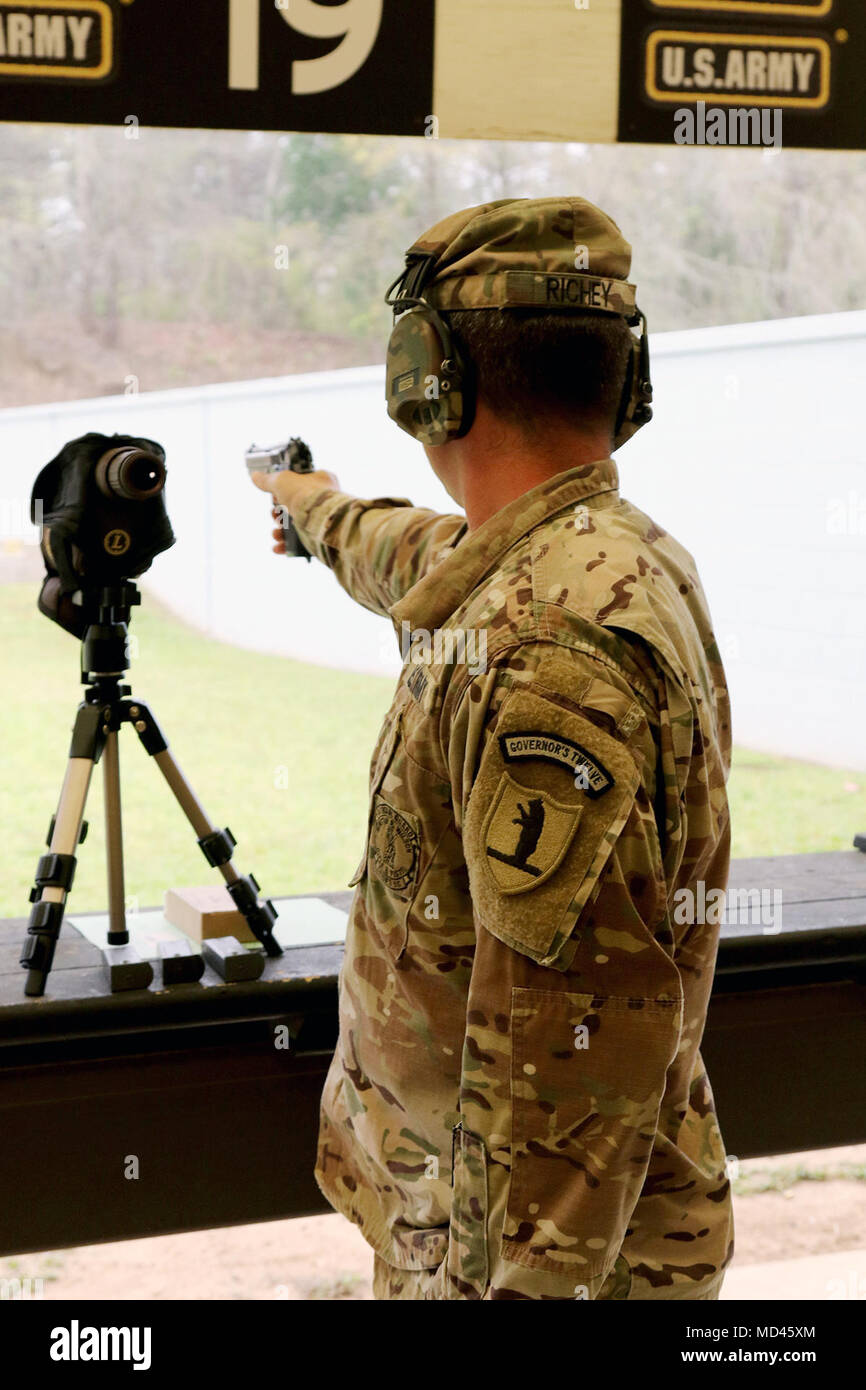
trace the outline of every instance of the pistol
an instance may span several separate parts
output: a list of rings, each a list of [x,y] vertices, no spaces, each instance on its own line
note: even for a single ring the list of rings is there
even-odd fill
[[[300,474],[314,471],[312,452],[301,438],[293,437],[287,443],[263,449],[253,444],[245,453],[245,462],[250,475],[255,472],[274,473],[289,469]],[[301,542],[291,519],[287,517],[282,524],[286,556],[310,559],[310,554]]]

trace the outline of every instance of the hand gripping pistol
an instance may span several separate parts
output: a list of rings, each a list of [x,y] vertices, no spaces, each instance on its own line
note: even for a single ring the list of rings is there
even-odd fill
[[[284,444],[266,448],[252,446],[245,452],[245,460],[248,472],[275,473],[289,469],[299,473],[308,473],[314,470],[312,454],[306,443],[298,437],[294,437]],[[286,556],[303,557],[309,561],[310,555],[300,540],[290,517],[285,513],[282,525]]]

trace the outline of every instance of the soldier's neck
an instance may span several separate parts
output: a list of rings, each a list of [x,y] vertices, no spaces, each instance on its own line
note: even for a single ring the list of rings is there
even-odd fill
[[[465,437],[436,448],[425,447],[431,465],[451,496],[465,511],[469,531],[476,530],[482,523],[516,499],[566,469],[609,458],[612,441],[608,433],[598,429],[578,429],[553,421],[547,421],[530,436],[505,421],[499,420],[480,402],[473,426]]]

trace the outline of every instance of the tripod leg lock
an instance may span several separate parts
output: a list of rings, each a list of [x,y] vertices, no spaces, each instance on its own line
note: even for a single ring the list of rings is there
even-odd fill
[[[30,891],[29,899],[31,903],[36,903],[45,887],[59,888],[68,893],[72,886],[76,867],[76,857],[72,855],[51,852],[53,853],[41,856],[38,864],[34,888]]]
[[[53,837],[56,821],[56,814],[52,814],[48,832],[46,838],[46,844],[50,847]],[[86,838],[89,826],[89,822],[83,819],[79,836],[79,843],[83,843]]]
[[[50,970],[57,938],[60,930],[64,909],[61,903],[41,901],[31,909],[28,927],[28,933],[19,962],[23,967],[46,973]]]
[[[250,874],[247,878],[240,877],[233,883],[226,885],[228,891],[238,909],[244,917],[269,956],[282,955],[282,950],[272,933],[273,924],[277,919],[276,909],[270,900],[259,902],[257,895],[259,885]]]
[[[213,867],[218,867],[230,861],[237,842],[228,828],[221,830],[217,830],[197,840],[209,864]]]

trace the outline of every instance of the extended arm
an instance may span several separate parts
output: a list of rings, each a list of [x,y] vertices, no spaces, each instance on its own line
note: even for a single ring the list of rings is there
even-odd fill
[[[267,476],[265,486],[288,510],[305,547],[333,571],[339,583],[359,604],[382,616],[437,562],[444,550],[452,546],[465,528],[465,518],[414,507],[407,499],[359,499],[321,483],[326,474],[301,475],[289,472]]]

